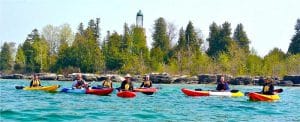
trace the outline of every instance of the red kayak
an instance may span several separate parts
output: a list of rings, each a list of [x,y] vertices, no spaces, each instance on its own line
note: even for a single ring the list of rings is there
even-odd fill
[[[99,89],[88,89],[86,90],[86,94],[90,94],[103,95],[108,95],[113,92],[114,89],[112,88],[103,88]]]
[[[117,93],[118,98],[119,97],[126,98],[134,98],[136,95],[136,93],[131,91],[121,91]]]
[[[184,88],[181,89],[181,90],[185,95],[190,96],[209,96],[209,92],[207,91],[199,91],[191,90]]]
[[[157,92],[157,88],[138,88],[133,90],[135,91],[133,92],[140,92],[148,95],[152,95],[153,93]]]

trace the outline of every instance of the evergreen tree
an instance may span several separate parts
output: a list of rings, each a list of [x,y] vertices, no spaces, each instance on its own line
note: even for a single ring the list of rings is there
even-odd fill
[[[84,33],[84,26],[82,22],[81,22],[78,27],[78,34],[83,35]]]
[[[186,44],[191,51],[196,52],[200,51],[200,47],[203,42],[198,36],[196,32],[195,31],[194,27],[191,21],[190,21],[187,26],[185,32],[185,36]]]
[[[244,49],[247,54],[250,53],[249,50],[249,44],[250,42],[245,31],[244,32],[243,26],[242,24],[238,24],[234,32],[233,38],[237,43],[240,48]]]
[[[19,45],[17,51],[16,55],[15,60],[14,70],[18,72],[22,73],[25,66],[25,57],[24,52],[22,48],[22,45]]]
[[[135,25],[132,29],[133,33],[132,31],[133,45],[133,53],[138,56],[143,58],[145,61],[149,61],[149,50],[147,46],[146,35],[144,29],[140,27],[135,27]]]
[[[187,47],[185,37],[185,32],[183,28],[181,28],[179,32],[179,36],[178,43],[176,46],[176,50],[187,50]]]
[[[290,54],[296,54],[300,53],[300,18],[299,20],[298,18],[297,23],[295,26],[296,33],[291,40],[291,42],[289,46],[288,51]]]
[[[0,70],[4,71],[5,70],[10,70],[12,67],[12,54],[11,50],[12,46],[11,48],[9,44],[10,43],[4,42],[3,46],[1,47],[0,58],[1,56],[0,61]]]
[[[210,31],[209,36],[207,40],[209,43],[209,47],[207,51],[207,54],[212,57],[216,57],[220,52],[220,47],[219,43],[220,39],[220,32],[221,28],[214,22],[210,25],[209,29],[210,27]]]
[[[124,25],[124,32],[122,38],[121,49],[127,56],[127,54],[131,54],[132,52],[133,41],[131,33],[129,28],[126,22]]]

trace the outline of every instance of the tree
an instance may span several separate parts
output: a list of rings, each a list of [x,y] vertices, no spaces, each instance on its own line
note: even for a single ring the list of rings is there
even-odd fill
[[[18,72],[22,73],[25,66],[25,57],[24,52],[22,48],[22,45],[19,45],[17,51],[16,55],[15,60],[14,70]]]
[[[167,28],[167,24],[163,17],[161,17],[156,20],[155,21],[154,28],[153,26],[154,31],[152,35],[153,40],[152,47],[151,52],[150,50],[151,63],[153,70],[158,71],[162,71],[162,68],[169,58],[168,57],[168,53],[170,49],[170,41],[168,35]]]
[[[34,65],[39,67],[40,68],[35,70],[38,72],[41,72],[48,71],[49,67],[49,52],[50,48],[47,42],[44,38],[40,38],[42,39],[37,39],[33,42],[32,46],[35,52],[36,56],[34,58],[35,61],[33,62],[37,63]]]
[[[185,32],[183,28],[181,28],[179,32],[179,36],[178,43],[175,48],[177,50],[187,50],[187,48],[185,36]]]
[[[244,30],[243,26],[240,22],[240,24],[238,24],[234,32],[233,38],[236,42],[240,48],[244,49],[244,50],[247,54],[251,53],[249,51],[249,44],[250,42],[245,31]]]
[[[187,26],[185,31],[185,35],[186,45],[188,46],[189,50],[193,51],[191,52],[196,52],[200,51],[200,47],[203,42],[201,38],[199,38],[195,30],[192,22],[190,20]]]
[[[296,33],[291,40],[291,42],[288,49],[288,53],[292,54],[296,54],[300,53],[300,19],[297,19],[297,24],[295,26]]]
[[[264,57],[263,74],[266,76],[282,76],[286,74],[286,70],[284,64],[284,60],[285,62],[286,57],[285,53],[280,49],[279,48],[275,48],[273,49]]]
[[[132,28],[133,47],[133,53],[138,56],[143,58],[145,62],[149,61],[149,50],[146,43],[147,42],[146,39],[146,35],[144,29],[140,27],[134,26]]]
[[[12,52],[13,54],[12,50],[13,46],[12,48],[9,44],[10,43],[4,42],[3,46],[1,47],[0,58],[1,56],[0,61],[0,70],[4,71],[7,70],[11,70],[12,66],[13,59],[12,56]]]
[[[45,26],[42,30],[42,35],[44,39],[45,37],[45,39],[49,45],[50,51],[50,55],[56,55],[58,51],[59,43],[60,43],[59,40],[59,28],[55,26],[51,25],[49,25]]]
[[[132,54],[133,42],[133,41],[132,37],[131,32],[126,22],[124,25],[124,32],[122,38],[121,49],[126,55],[131,54]]]
[[[207,40],[209,43],[209,47],[207,53],[209,56],[214,57],[218,56],[219,53],[226,52],[226,54],[229,50],[230,44],[232,43],[231,34],[231,30],[230,23],[226,22],[225,21],[222,25],[222,27],[220,27],[215,23],[213,23],[210,27],[210,31],[209,38]]]

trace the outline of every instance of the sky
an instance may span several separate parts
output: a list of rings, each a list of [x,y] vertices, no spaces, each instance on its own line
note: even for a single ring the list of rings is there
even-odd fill
[[[70,24],[75,33],[80,22],[83,22],[86,26],[90,19],[101,18],[101,25],[100,23],[102,38],[106,35],[107,30],[122,33],[124,23],[135,24],[136,14],[140,9],[144,15],[144,27],[146,31],[147,39],[147,44],[150,48],[152,42],[151,35],[154,22],[157,18],[162,17],[168,22],[174,23],[179,31],[181,27],[185,28],[189,21],[192,21],[195,27],[201,31],[205,40],[208,36],[209,32],[209,26],[213,21],[220,25],[226,21],[231,22],[232,34],[237,24],[242,23],[247,34],[251,42],[250,46],[254,48],[261,57],[265,55],[276,46],[286,52],[288,48],[291,39],[295,32],[294,27],[298,18],[300,18],[300,0],[0,0],[0,46],[5,42],[15,42],[19,44],[23,43],[29,33],[35,28],[42,30],[42,28],[49,24],[57,26],[67,23]]]

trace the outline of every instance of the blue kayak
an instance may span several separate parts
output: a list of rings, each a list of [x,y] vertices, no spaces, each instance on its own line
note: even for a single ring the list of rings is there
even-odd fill
[[[64,88],[61,90],[61,92],[70,93],[85,94],[86,94],[86,89],[78,89],[68,88]]]

